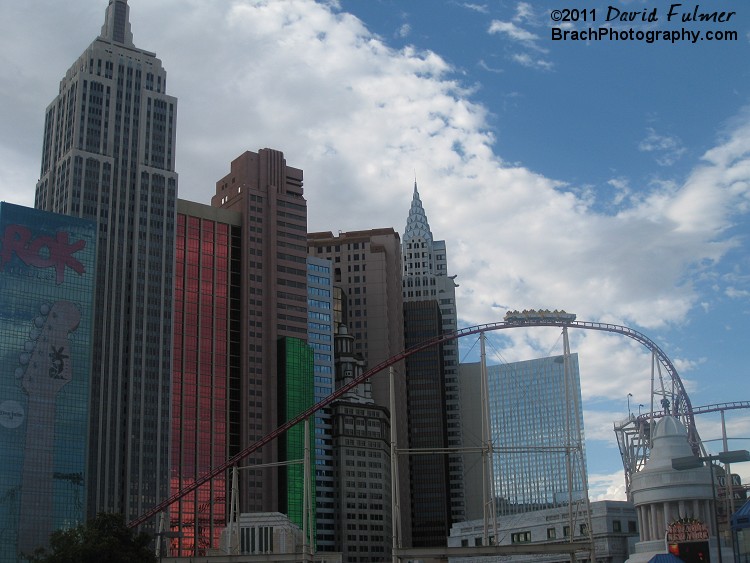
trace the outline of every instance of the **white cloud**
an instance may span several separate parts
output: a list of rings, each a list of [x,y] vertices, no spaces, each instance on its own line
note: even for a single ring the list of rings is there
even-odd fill
[[[405,23],[401,25],[396,33],[396,36],[400,38],[406,38],[411,32],[411,26],[407,23]]]
[[[514,21],[519,22],[528,22],[533,23],[535,19],[533,8],[531,4],[527,2],[519,2],[516,6],[516,12],[513,18]]]
[[[527,53],[513,54],[510,58],[525,67],[543,70],[551,70],[554,65],[549,61],[540,58],[536,58]]]
[[[638,149],[644,152],[651,152],[655,153],[655,159],[658,164],[662,166],[671,166],[685,154],[686,150],[679,138],[675,136],[663,135],[658,134],[653,128],[647,128],[647,135],[639,144]]]
[[[489,10],[486,4],[461,3],[461,6],[470,10],[485,14],[489,13]]]
[[[494,34],[502,34],[513,40],[531,44],[536,42],[540,38],[535,34],[530,32],[520,27],[512,22],[507,22],[499,20],[493,20],[490,25],[487,33]]]
[[[593,474],[589,475],[589,496],[591,501],[612,500],[617,500],[622,501],[627,500],[625,485],[624,471],[620,471],[609,474]]]

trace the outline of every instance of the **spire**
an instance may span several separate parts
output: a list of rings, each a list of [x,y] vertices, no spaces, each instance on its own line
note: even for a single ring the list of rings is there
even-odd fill
[[[404,241],[420,238],[426,242],[432,242],[432,235],[428,221],[419,194],[416,180],[415,178],[413,197],[407,221],[406,228],[404,235]]]
[[[106,11],[105,20],[101,33],[101,37],[108,41],[125,45],[125,46],[134,47],[133,40],[129,18],[129,7],[126,0],[109,0],[109,4]]]

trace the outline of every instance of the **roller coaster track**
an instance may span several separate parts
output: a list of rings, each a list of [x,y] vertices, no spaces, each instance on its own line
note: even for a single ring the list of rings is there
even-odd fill
[[[674,365],[658,345],[642,333],[628,327],[612,324],[572,320],[548,316],[542,317],[509,320],[469,327],[435,337],[408,349],[376,365],[314,405],[299,414],[199,478],[129,523],[129,527],[133,528],[143,524],[176,502],[235,465],[248,456],[290,429],[340,398],[348,392],[383,370],[392,366],[414,354],[447,341],[491,331],[516,328],[556,327],[565,328],[576,328],[621,334],[637,341],[646,346],[659,361],[671,378],[674,390],[670,414],[681,419],[688,430],[689,439],[694,450],[700,445],[690,401]]]

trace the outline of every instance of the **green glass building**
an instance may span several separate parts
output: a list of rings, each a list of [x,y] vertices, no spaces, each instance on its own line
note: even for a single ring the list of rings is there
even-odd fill
[[[0,448],[4,461],[0,466],[0,561],[13,561],[47,543],[52,530],[74,527],[85,520],[86,494],[85,477],[89,406],[93,298],[96,260],[96,224],[92,221],[27,208],[3,202],[0,206],[0,350],[3,360],[0,364]]]
[[[314,405],[314,357],[313,350],[304,340],[286,337],[278,339],[278,380],[279,384],[278,399],[279,424],[283,424]],[[290,520],[302,529],[303,523],[304,467],[302,463],[289,464],[280,475],[280,512],[286,514]],[[303,460],[305,452],[304,424],[300,423],[279,437],[279,454],[283,461]],[[315,499],[314,425],[312,419],[309,426],[310,462],[310,498]],[[315,519],[313,510],[312,519],[309,523],[314,538],[315,532]]]

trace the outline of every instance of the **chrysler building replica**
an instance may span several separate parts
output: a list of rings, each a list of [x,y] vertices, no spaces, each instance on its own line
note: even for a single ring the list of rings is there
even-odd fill
[[[407,348],[425,340],[427,335],[431,337],[457,330],[457,320],[454,276],[448,276],[446,245],[444,240],[434,240],[415,181],[412,201],[402,241],[405,338]],[[458,345],[456,340],[452,340],[407,360],[407,394],[409,398],[409,420],[410,448],[452,448],[461,446],[458,373]],[[450,523],[464,520],[463,467],[461,453],[412,456],[411,462],[412,528],[414,546],[445,545],[445,538],[450,532]],[[444,503],[438,512],[434,510],[436,503]],[[447,533],[441,536],[444,526],[448,527]]]

